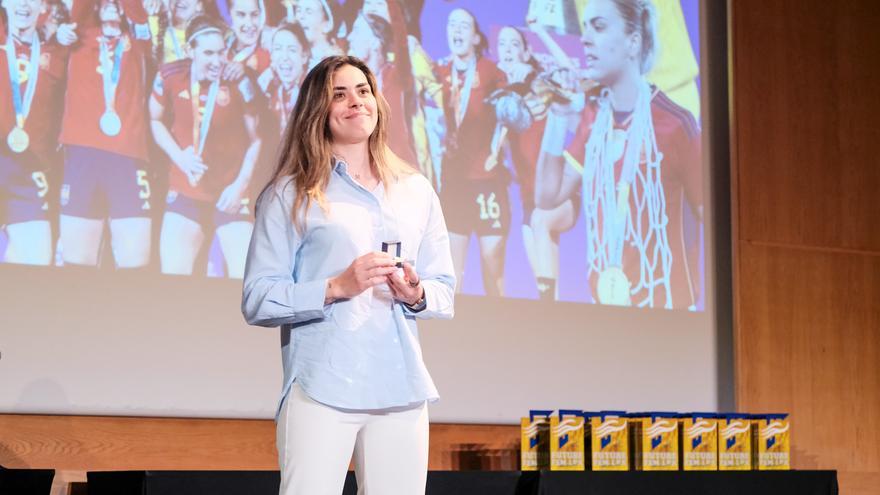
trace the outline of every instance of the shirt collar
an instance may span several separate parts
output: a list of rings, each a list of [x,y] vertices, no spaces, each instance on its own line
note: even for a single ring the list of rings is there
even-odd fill
[[[346,174],[348,166],[346,162],[341,158],[333,155],[332,159],[333,163],[333,170],[338,174],[342,176]]]

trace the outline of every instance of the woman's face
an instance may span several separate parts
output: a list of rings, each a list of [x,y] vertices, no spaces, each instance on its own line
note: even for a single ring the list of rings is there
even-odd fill
[[[308,55],[293,33],[285,29],[279,29],[273,37],[270,55],[272,67],[278,77],[286,86],[298,82],[302,76],[308,60]]]
[[[364,16],[358,16],[352,26],[352,30],[347,39],[349,46],[348,54],[357,57],[365,61],[369,60],[374,52],[378,49],[379,41],[375,36]],[[370,69],[376,71],[375,66]]]
[[[333,75],[332,80],[333,90],[328,119],[333,142],[344,144],[353,144],[365,142],[374,131],[378,121],[377,101],[371,89],[366,76],[360,69],[350,65],[341,66]]]
[[[6,11],[8,21],[11,28],[19,30],[26,30],[31,29],[36,26],[38,18],[41,13],[45,8],[45,3],[41,0],[2,0],[2,6]]]
[[[323,6],[321,0],[298,0],[296,4],[295,16],[297,21],[302,27],[308,40],[312,42],[317,39],[323,38],[331,29],[330,23]]]
[[[174,19],[178,22],[185,22],[190,20],[198,13],[202,12],[201,0],[172,0],[172,6]]]
[[[476,29],[475,21],[468,12],[462,9],[455,9],[450,14],[447,23],[447,38],[449,49],[453,55],[464,58],[473,55],[480,40],[479,36]]]
[[[582,41],[586,58],[585,65],[585,75],[604,84],[612,82],[633,63],[638,64],[639,48],[639,42],[638,35],[627,34],[625,21],[611,0],[592,0],[586,6],[584,12]]]
[[[223,38],[220,33],[213,32],[200,35],[194,40],[194,44],[192,48],[192,60],[193,70],[200,75],[201,80],[215,81],[220,79],[226,59],[226,47]]]
[[[232,28],[237,40],[241,45],[250,46],[257,44],[259,40],[261,27],[261,15],[260,6],[257,0],[233,0],[230,13],[232,24]]]
[[[370,14],[379,16],[390,22],[390,14],[387,0],[364,0],[362,11],[363,15],[368,15]]]
[[[504,27],[498,32],[497,47],[499,60],[502,64],[521,63],[527,62],[528,58],[527,49],[520,34],[514,28],[508,27]]]
[[[121,23],[122,11],[116,0],[101,0],[99,8],[99,18],[102,23]]]

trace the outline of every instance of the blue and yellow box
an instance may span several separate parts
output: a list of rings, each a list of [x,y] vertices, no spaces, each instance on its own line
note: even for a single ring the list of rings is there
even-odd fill
[[[550,417],[550,469],[554,471],[585,471],[585,451],[584,432],[585,422],[583,412],[579,410],[560,410],[558,416]]]
[[[526,471],[535,471],[550,468],[550,417],[554,411],[550,410],[530,410],[529,417],[521,417],[521,470]]]
[[[683,416],[681,422],[682,468],[687,471],[718,470],[718,426],[717,413],[690,413]]]
[[[790,422],[787,414],[753,415],[752,424],[753,452],[756,457],[755,462],[757,470],[790,470]]]
[[[734,471],[751,470],[753,466],[752,457],[751,422],[749,416],[744,414],[725,414],[720,417],[718,423],[718,466],[721,471]]]
[[[631,460],[635,470],[654,471],[679,471],[679,435],[678,414],[669,412],[629,413],[629,436]]]
[[[589,431],[591,450],[591,468],[595,471],[625,471],[629,469],[629,456],[628,423],[625,411],[602,411],[595,413],[584,413],[588,418]]]

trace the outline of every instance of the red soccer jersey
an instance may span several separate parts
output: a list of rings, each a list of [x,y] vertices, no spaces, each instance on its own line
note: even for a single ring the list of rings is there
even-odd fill
[[[508,138],[510,145],[511,157],[520,187],[520,194],[523,201],[527,204],[534,205],[535,201],[534,195],[536,167],[546,123],[546,118],[536,121],[527,129],[521,132],[509,131]]]
[[[67,94],[60,141],[64,144],[90,147],[143,160],[147,159],[148,118],[146,108],[146,63],[151,54],[149,30],[146,24],[146,15],[140,1],[125,0],[124,7],[131,29],[109,45],[109,53],[112,61],[116,43],[123,43],[120,72],[114,107],[121,121],[120,134],[111,137],[102,132],[100,123],[105,107],[100,51],[101,29],[97,24],[95,11],[87,6],[95,1],[85,0],[80,8],[74,5],[75,20],[79,25],[79,41],[73,46],[69,61]]]
[[[261,144],[260,156],[251,183],[253,197],[257,196],[266,184],[274,171],[282,134],[295,104],[299,91],[299,83],[289,90],[282,89],[280,82],[269,69],[263,75],[258,82],[262,94],[259,117]]]
[[[240,170],[245,153],[250,143],[244,120],[245,115],[256,115],[255,88],[248,76],[237,82],[220,81],[208,134],[201,156],[208,169],[195,187],[190,185],[185,174],[174,164],[170,165],[170,188],[189,198],[206,201],[215,201],[226,186],[235,179]],[[194,119],[191,98],[191,60],[181,60],[162,66],[153,87],[153,97],[163,106],[170,131],[178,146],[183,149],[194,145]],[[203,116],[211,84],[202,80],[199,92],[199,110]]]
[[[466,179],[475,180],[495,178],[503,172],[504,166],[495,166],[489,173],[485,169],[485,162],[491,151],[491,144],[497,120],[494,108],[483,101],[491,94],[506,83],[506,75],[490,60],[481,57],[477,62],[467,106],[460,125],[456,125],[455,106],[453,99],[453,77],[457,77],[457,88],[464,88],[466,77],[464,71],[452,71],[452,61],[437,67],[436,73],[443,86],[443,100],[447,126],[447,151],[443,160],[443,180],[448,183]]]
[[[34,95],[24,129],[28,133],[30,141],[28,149],[22,154],[12,153],[7,144],[6,137],[15,125],[16,121],[6,51],[7,35],[0,32],[0,85],[0,150],[4,155],[18,155],[27,161],[35,160],[43,166],[54,157],[57,144],[60,117],[63,106],[67,57],[67,50],[55,42],[41,43],[40,48],[39,70]],[[30,44],[19,43],[16,39],[15,47],[20,86],[20,94],[24,99],[32,49]]]
[[[288,90],[284,89],[277,78],[266,79],[265,88],[261,81],[261,90],[263,94],[263,100],[266,104],[265,111],[260,114],[260,127],[266,132],[260,133],[268,137],[273,137],[276,142],[283,131],[290,117],[296,102],[299,92],[299,84]]]
[[[252,53],[244,59],[243,64],[245,68],[256,74],[261,74],[270,66],[271,62],[270,53],[265,49],[259,46],[254,49]],[[231,61],[235,58],[235,55],[230,48],[227,52],[228,59]]]
[[[673,307],[686,308],[697,302],[699,289],[697,239],[685,239],[683,218],[685,203],[695,212],[702,206],[701,135],[695,120],[690,113],[670,100],[664,93],[655,89],[651,104],[652,117],[658,149],[663,154],[660,173],[668,221],[666,228],[667,237],[672,259],[670,279]],[[586,145],[598,108],[593,102],[585,108],[574,139],[567,149],[578,162],[583,163]],[[638,250],[627,242],[624,246],[623,259],[623,269],[632,285],[638,284],[642,267]],[[662,287],[654,287],[653,307],[664,307],[666,303],[665,292]],[[631,211],[635,211],[636,186],[632,186],[629,199]],[[648,295],[645,289],[632,296],[633,303],[641,301]],[[615,183],[619,178],[623,164],[623,157],[615,165]],[[591,285],[595,295],[598,273],[591,273]],[[647,213],[641,218],[642,232],[647,232]],[[654,274],[655,278],[662,277],[662,267],[659,262]],[[624,124],[615,123],[615,128],[626,129],[628,122]],[[648,252],[652,251],[656,242],[655,238],[648,246]],[[599,211],[600,230],[603,212]],[[645,165],[644,159],[640,165],[644,171]]]
[[[390,113],[388,132],[388,146],[393,152],[412,167],[417,168],[419,163],[412,145],[408,122],[409,117],[405,111],[404,99],[405,99],[404,89],[401,84],[395,65],[389,64],[382,69],[380,76],[382,83],[381,91],[389,105]]]

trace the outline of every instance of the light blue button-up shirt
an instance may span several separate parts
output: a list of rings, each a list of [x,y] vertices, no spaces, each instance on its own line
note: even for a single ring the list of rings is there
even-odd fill
[[[381,183],[371,192],[350,177],[345,162],[336,161],[325,194],[329,207],[326,213],[314,201],[309,208],[302,235],[293,226],[291,212],[295,191],[290,179],[283,180],[263,193],[257,204],[255,224],[247,258],[243,287],[242,312],[248,324],[281,328],[281,345],[284,376],[279,408],[295,379],[311,399],[338,408],[366,410],[402,406],[439,399],[438,392],[423,362],[416,322],[416,318],[452,318],[455,280],[446,226],[438,198],[428,180],[419,174],[404,175],[385,187]],[[413,261],[425,291],[425,307],[417,312],[394,300],[385,283],[351,298],[324,305],[327,280],[340,274],[359,256],[381,249],[381,242],[401,241],[402,258]]]

